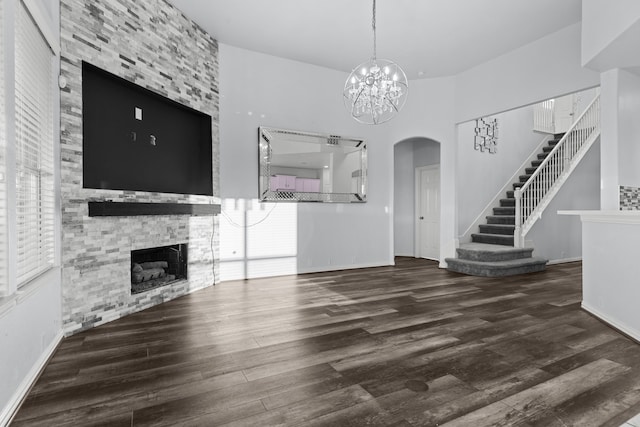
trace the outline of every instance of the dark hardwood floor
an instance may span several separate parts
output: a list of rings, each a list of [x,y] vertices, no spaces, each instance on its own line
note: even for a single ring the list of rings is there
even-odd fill
[[[396,266],[233,282],[227,282],[64,339],[15,418],[12,426],[165,426],[269,426],[273,425],[336,426],[384,425],[403,426],[618,426],[640,411],[640,346],[581,311],[581,263],[549,266],[546,272],[503,278],[481,278],[446,272],[430,261],[398,257]]]

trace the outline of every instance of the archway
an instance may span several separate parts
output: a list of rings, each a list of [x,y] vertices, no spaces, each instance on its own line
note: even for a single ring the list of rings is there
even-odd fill
[[[440,161],[440,142],[424,137],[411,137],[398,142],[394,146],[394,184],[393,209],[394,213],[393,226],[393,250],[394,256],[424,257],[434,259],[439,259],[439,248],[436,254],[426,254],[421,248],[426,238],[423,231],[427,228],[421,226],[419,221],[425,222],[426,218],[420,219],[419,215],[421,194],[419,190],[421,186],[419,178],[422,171],[439,171]],[[427,234],[433,234],[435,230],[431,229]],[[435,232],[439,236],[439,227]],[[438,207],[438,224],[439,222],[439,205]]]

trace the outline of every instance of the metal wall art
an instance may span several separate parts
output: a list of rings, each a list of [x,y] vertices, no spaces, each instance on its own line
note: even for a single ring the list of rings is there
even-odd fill
[[[498,121],[496,118],[486,117],[484,118],[476,119],[474,142],[474,149],[482,152],[487,151],[494,155],[497,151],[498,127]]]

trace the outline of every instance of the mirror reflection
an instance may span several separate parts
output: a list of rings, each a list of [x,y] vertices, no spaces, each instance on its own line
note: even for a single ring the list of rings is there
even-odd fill
[[[335,135],[304,132],[299,131],[259,127],[259,150],[260,160],[259,183],[260,201],[298,201],[321,202],[340,202],[345,203],[366,201],[366,145],[363,140]]]

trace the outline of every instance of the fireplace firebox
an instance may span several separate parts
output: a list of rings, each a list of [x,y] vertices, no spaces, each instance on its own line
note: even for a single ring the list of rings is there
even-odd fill
[[[176,245],[143,249],[131,251],[131,293],[136,294],[167,285],[176,281],[187,279],[187,244],[178,244]]]

